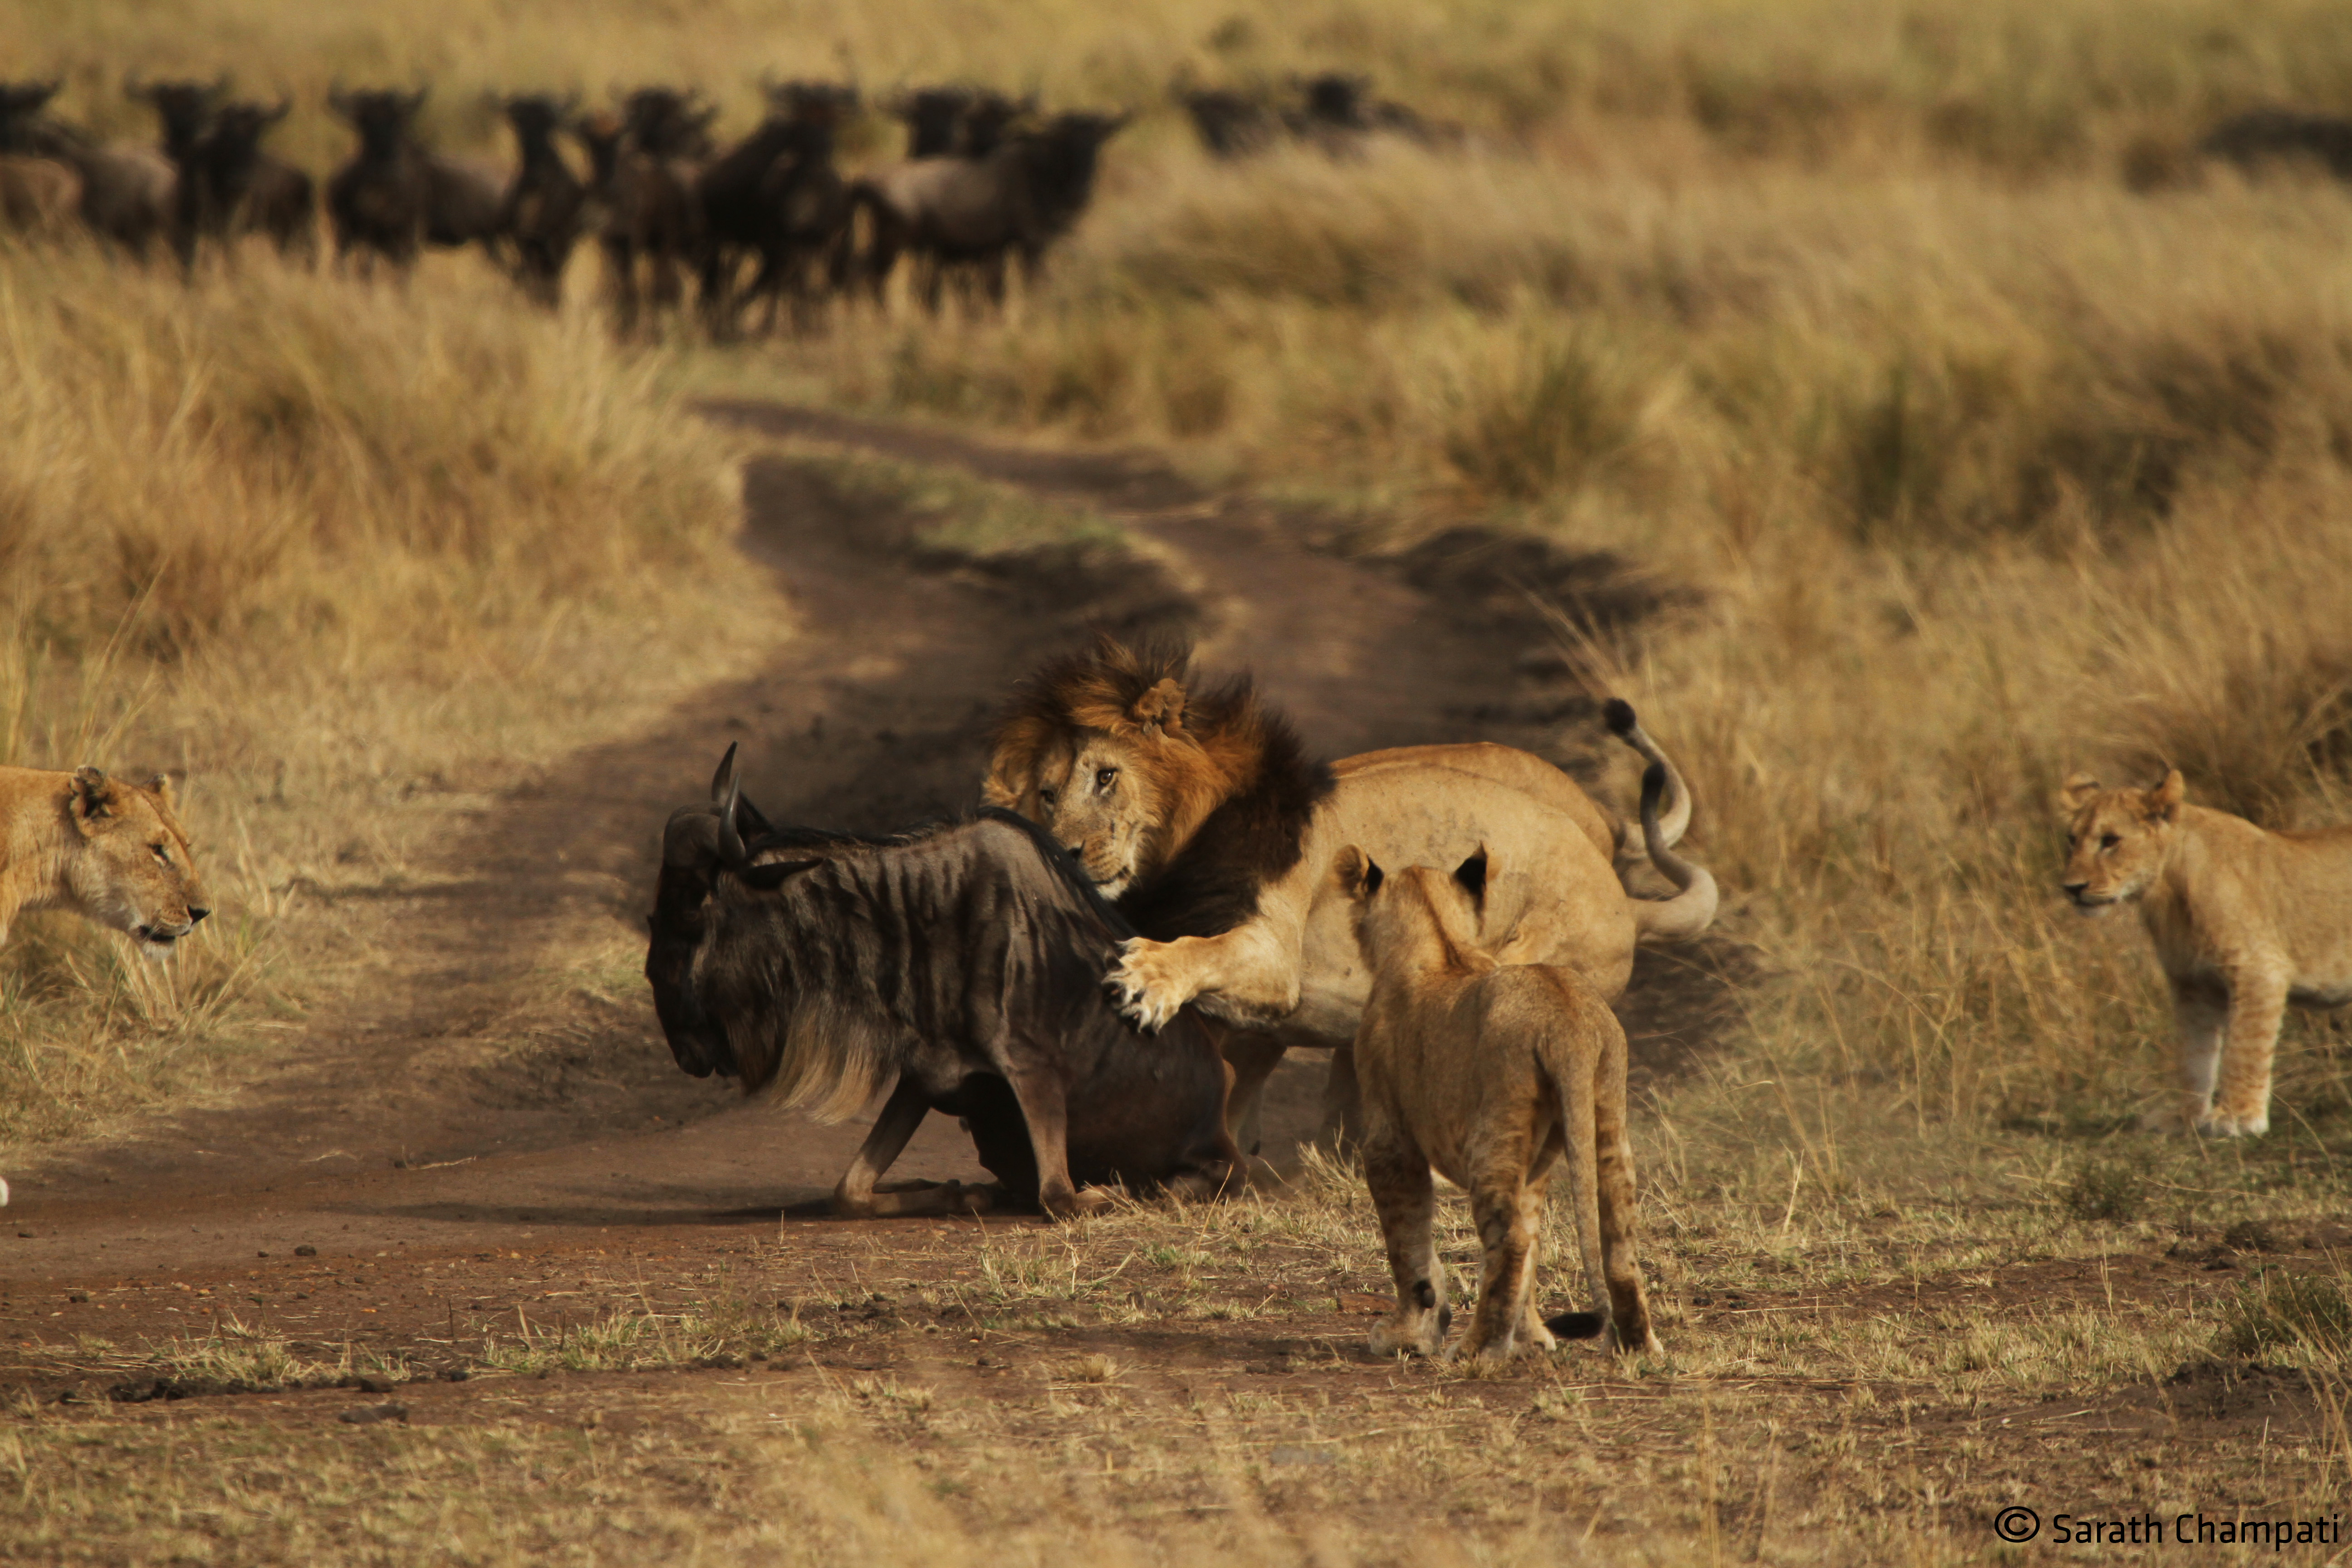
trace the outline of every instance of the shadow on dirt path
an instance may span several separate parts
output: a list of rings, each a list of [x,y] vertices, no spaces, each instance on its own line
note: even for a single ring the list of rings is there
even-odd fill
[[[1149,558],[954,565],[911,547],[916,521],[844,496],[818,465],[782,451],[753,459],[746,471],[744,552],[778,574],[798,609],[799,634],[759,676],[697,693],[651,731],[580,753],[477,816],[448,853],[440,882],[374,893],[400,907],[403,940],[367,994],[310,1022],[279,1075],[223,1109],[160,1119],[133,1140],[56,1151],[20,1177],[0,1238],[0,1327],[26,1299],[127,1270],[221,1281],[305,1245],[349,1258],[581,1247],[619,1232],[655,1245],[681,1227],[772,1227],[777,1206],[817,1199],[839,1174],[864,1126],[817,1127],[675,1070],[639,986],[566,990],[550,957],[604,921],[639,929],[667,813],[699,796],[725,744],[740,742],[749,791],[776,818],[866,830],[963,811],[972,804],[990,714],[1013,679],[1091,627],[1195,637],[1211,668],[1247,667],[1326,754],[1442,740],[1488,739],[1523,745],[1587,773],[1599,739],[1591,699],[1569,682],[1528,590],[1600,626],[1640,619],[1673,599],[1619,562],[1482,535],[1451,534],[1407,554],[1366,563],[1302,545],[1297,520],[1244,499],[1211,495],[1148,458],[1028,450],[815,412],[730,404],[711,416],[772,435],[953,468],[1108,513],[1150,541]],[[1728,1016],[1738,952],[1727,944],[1644,959],[1625,1009],[1640,1058],[1661,1068],[1696,1047]],[[938,1179],[979,1173],[954,1126],[934,1118],[893,1173]],[[1270,1106],[1268,1152],[1311,1126],[1319,1061],[1287,1065]]]

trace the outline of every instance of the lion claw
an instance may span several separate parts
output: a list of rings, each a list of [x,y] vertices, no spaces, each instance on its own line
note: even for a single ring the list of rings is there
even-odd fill
[[[1157,1033],[1173,1019],[1183,1005],[1181,999],[1171,1003],[1141,967],[1149,963],[1149,953],[1139,950],[1139,942],[1128,942],[1122,962],[1106,976],[1106,987],[1115,1006],[1128,1020],[1147,1033]]]

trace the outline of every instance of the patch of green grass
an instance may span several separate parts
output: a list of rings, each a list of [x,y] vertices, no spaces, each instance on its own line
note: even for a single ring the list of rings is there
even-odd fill
[[[2216,1346],[2225,1353],[2248,1358],[2284,1353],[2307,1357],[2323,1364],[2340,1367],[2352,1356],[2352,1296],[2342,1275],[2313,1275],[2272,1268],[2245,1284],[2228,1304]]]

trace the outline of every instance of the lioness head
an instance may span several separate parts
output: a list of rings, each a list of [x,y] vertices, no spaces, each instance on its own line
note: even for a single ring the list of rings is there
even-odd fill
[[[210,912],[210,901],[192,858],[187,837],[176,816],[172,783],[161,773],[142,786],[114,778],[86,765],[73,773],[67,805],[74,833],[64,865],[67,889],[76,905],[92,920],[128,933],[149,957],[162,959]]]
[[[999,726],[983,795],[985,804],[1014,811],[1044,827],[1073,856],[1107,898],[1114,899],[1166,863],[1215,806],[1248,780],[1263,744],[1263,727],[1245,680],[1196,698],[1189,689],[1189,656],[1183,649],[1131,649],[1106,636],[1087,654],[1054,662],[1025,684]]]
[[[1332,873],[1352,905],[1351,917],[1358,945],[1368,967],[1375,972],[1433,967],[1484,968],[1492,963],[1475,956],[1490,878],[1489,857],[1484,845],[1451,873],[1425,866],[1405,867],[1391,877],[1357,847],[1349,846],[1336,858]]]
[[[2106,788],[2087,773],[2073,774],[2060,793],[2059,805],[2067,823],[2068,854],[2061,886],[2073,904],[2086,915],[2096,916],[2142,894],[2159,873],[2174,838],[2186,793],[2184,776],[2175,768],[2154,789]]]

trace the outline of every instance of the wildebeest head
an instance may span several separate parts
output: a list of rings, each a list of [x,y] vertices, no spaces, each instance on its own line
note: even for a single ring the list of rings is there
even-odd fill
[[[1055,116],[1029,139],[1034,188],[1044,212],[1059,226],[1073,221],[1091,199],[1100,148],[1129,122],[1131,115],[1068,111]]]
[[[210,162],[218,174],[234,182],[235,176],[248,173],[258,156],[261,140],[290,112],[290,100],[282,100],[274,106],[239,100],[224,106],[216,113],[206,144]]]
[[[351,93],[338,87],[331,91],[328,101],[331,111],[353,129],[361,138],[363,158],[383,162],[398,155],[409,141],[413,123],[426,96],[426,90],[368,89]]]
[[[921,88],[886,100],[884,110],[905,124],[908,132],[908,157],[914,159],[945,156],[954,149],[959,123],[975,96],[972,89],[958,86]]]
[[[710,150],[709,129],[718,112],[715,105],[698,104],[698,93],[656,86],[638,89],[628,95],[622,109],[628,138],[635,149],[656,158],[694,158],[707,155]]]
[[[127,78],[125,94],[153,108],[159,118],[163,151],[176,161],[184,159],[205,135],[212,121],[216,105],[228,90],[229,79],[225,74],[211,84],[184,79],[147,83]]]
[[[742,798],[734,770],[736,750],[731,744],[712,782],[712,805],[684,807],[672,815],[665,832],[646,970],[667,1039],[680,1068],[692,1076],[741,1077],[742,1068],[729,1037],[710,1008],[711,965],[718,955],[717,904],[726,878],[771,886],[814,862],[801,861],[777,866],[753,866],[745,840],[771,830],[757,808]]]
[[[527,152],[551,146],[554,134],[565,125],[577,100],[561,101],[547,94],[530,94],[506,98],[499,106],[515,132],[520,146]]]
[[[0,83],[0,153],[45,152],[41,110],[61,88],[61,83],[54,80],[46,82],[18,82]]]

